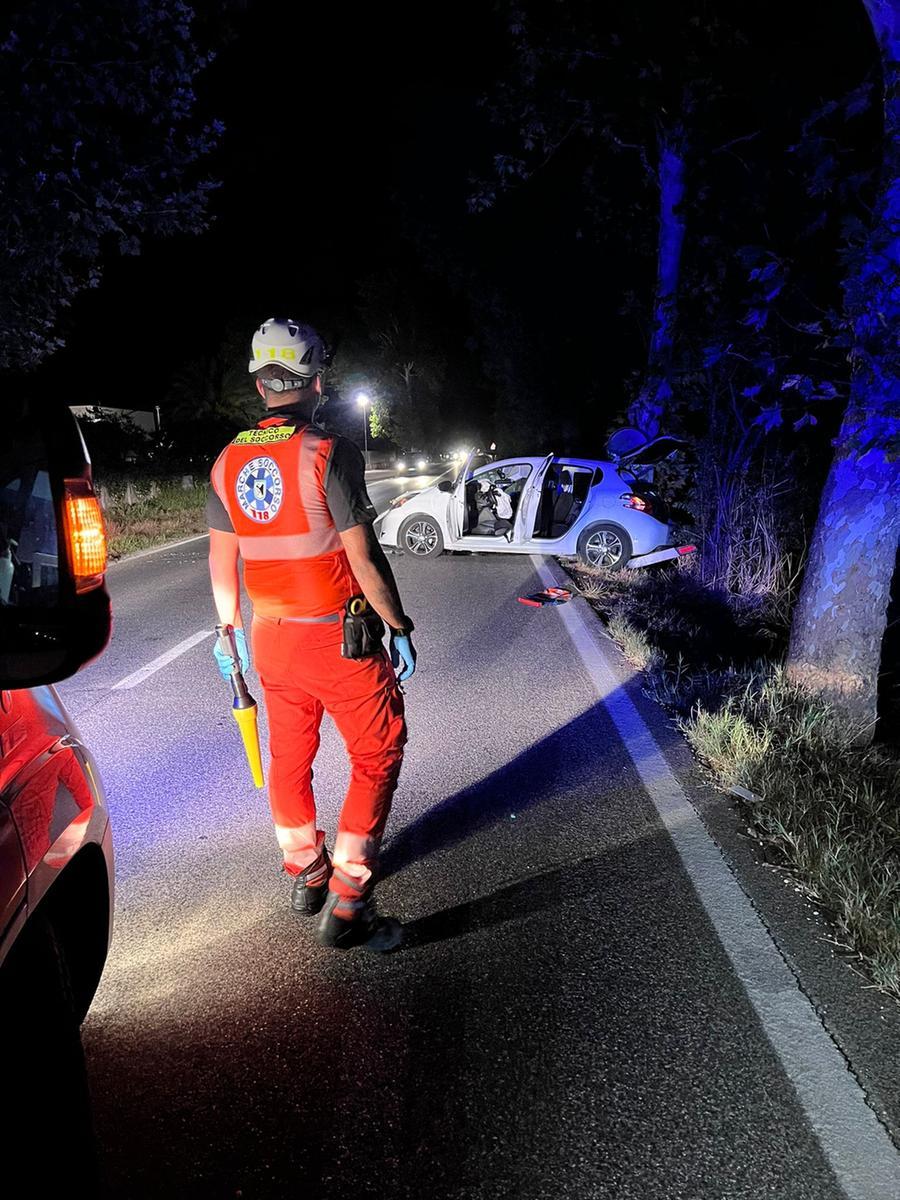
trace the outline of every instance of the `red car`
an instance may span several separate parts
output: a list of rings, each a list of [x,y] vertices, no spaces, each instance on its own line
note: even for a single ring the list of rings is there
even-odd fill
[[[99,505],[93,493],[90,466],[78,426],[68,410],[13,401],[0,448],[0,1026],[4,1047],[4,1071],[0,1091],[0,1116],[8,1166],[17,1148],[23,1164],[34,1161],[28,1147],[41,1144],[80,1181],[91,1184],[96,1177],[79,1029],[98,985],[110,941],[113,903],[113,857],[108,813],[97,768],[52,685],[101,653],[110,635],[110,603],[105,587],[106,545]]]

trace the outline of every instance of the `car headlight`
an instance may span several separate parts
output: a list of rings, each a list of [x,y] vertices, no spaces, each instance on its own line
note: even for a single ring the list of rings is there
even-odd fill
[[[411,494],[405,494],[392,500],[390,504],[390,508],[396,508],[406,503],[411,498]]]
[[[416,463],[417,470],[421,471],[425,470],[427,466],[427,462],[421,459]]]
[[[402,471],[406,469],[406,465],[405,461],[398,461],[396,464],[396,470]]]

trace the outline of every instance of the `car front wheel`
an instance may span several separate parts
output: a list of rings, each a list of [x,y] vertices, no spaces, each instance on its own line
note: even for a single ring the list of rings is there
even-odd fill
[[[435,519],[419,513],[406,519],[400,527],[398,538],[398,545],[403,552],[420,559],[436,557],[442,553],[444,546],[441,531]]]
[[[626,531],[620,527],[611,523],[598,523],[588,526],[580,535],[577,547],[578,557],[585,565],[602,568],[612,571],[621,570],[631,558],[633,553],[631,540]]]

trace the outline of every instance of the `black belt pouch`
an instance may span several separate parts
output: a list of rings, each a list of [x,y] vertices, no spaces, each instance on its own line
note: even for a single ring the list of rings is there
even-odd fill
[[[379,654],[383,651],[383,640],[386,626],[380,617],[371,607],[363,596],[354,596],[347,602],[343,617],[343,636],[341,650],[342,657],[350,659],[361,659]]]

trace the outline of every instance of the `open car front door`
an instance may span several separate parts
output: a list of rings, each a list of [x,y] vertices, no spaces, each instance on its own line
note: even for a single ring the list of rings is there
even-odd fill
[[[474,449],[466,459],[454,483],[452,491],[448,497],[447,520],[447,527],[451,542],[456,542],[460,540],[465,532],[466,518],[466,485],[475,453]]]
[[[542,490],[548,470],[554,459],[552,452],[543,461],[527,481],[523,490],[514,523],[512,542],[517,543],[532,541],[534,528],[541,497]]]

